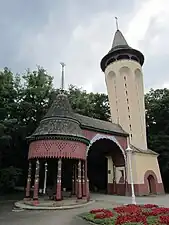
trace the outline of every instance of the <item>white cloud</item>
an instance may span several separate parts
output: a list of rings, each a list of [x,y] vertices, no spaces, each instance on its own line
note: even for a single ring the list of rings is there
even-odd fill
[[[31,66],[38,64],[43,65],[55,78],[55,86],[60,87],[60,68],[59,64],[60,60],[66,62],[66,85],[73,84],[88,90],[89,91],[94,91],[105,92],[106,90],[104,76],[100,68],[100,60],[108,51],[111,47],[113,36],[115,29],[115,22],[112,16],[117,14],[109,9],[108,11],[103,11],[99,13],[94,13],[89,17],[87,21],[82,19],[77,22],[75,27],[66,35],[63,30],[61,34],[60,33],[57,20],[54,14],[50,14],[49,18],[45,25],[36,33],[25,33],[22,41],[18,61],[20,61],[24,59],[30,61]],[[154,80],[154,75],[155,73],[153,64],[148,64],[152,57],[161,60],[164,53],[168,55],[169,43],[168,39],[169,33],[168,25],[169,21],[169,0],[144,0],[146,1],[136,0],[134,10],[127,15],[123,14],[117,16],[120,18],[120,27],[129,44],[133,47],[137,48],[141,48],[147,58],[145,66],[145,75],[146,73],[145,85],[146,89],[150,87],[154,87],[158,85],[163,87],[163,82],[162,77],[166,77],[166,71],[162,72],[164,68],[161,68],[160,81],[158,75]],[[152,27],[152,20],[155,21]],[[151,36],[152,30],[153,28],[153,36]]]
[[[140,40],[144,40],[145,36],[149,29],[152,18],[157,17],[155,18],[159,21],[158,22],[163,24],[165,21],[166,20],[160,18],[163,17],[164,13],[169,12],[169,2],[166,0],[158,1],[160,0],[146,0],[148,1],[143,1],[139,8],[135,13],[133,17],[131,22],[129,23],[128,30],[126,35],[127,39],[131,42],[133,47],[138,48],[139,46],[139,42]]]

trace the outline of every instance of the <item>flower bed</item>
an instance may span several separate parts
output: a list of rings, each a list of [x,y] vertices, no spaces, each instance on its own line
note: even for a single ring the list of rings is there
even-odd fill
[[[86,220],[92,222],[96,224],[109,225],[161,225],[159,224],[165,225],[169,225],[169,208],[160,207],[156,205],[152,204],[140,205],[134,205],[130,205],[122,206],[110,209],[94,209],[87,213],[82,214],[81,217]]]

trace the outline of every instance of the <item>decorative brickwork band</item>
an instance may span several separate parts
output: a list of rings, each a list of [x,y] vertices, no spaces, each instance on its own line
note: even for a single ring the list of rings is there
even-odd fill
[[[75,172],[75,168],[76,168],[74,164],[73,163],[72,174],[72,195],[75,195],[75,189],[76,181]]]
[[[78,165],[78,193],[77,198],[80,199],[82,198],[82,188],[81,175],[81,160],[79,160]]]
[[[57,180],[56,195],[56,200],[58,201],[62,200],[61,185],[61,175],[62,165],[62,161],[61,157],[58,161],[58,165]]]
[[[39,184],[39,178],[40,164],[38,159],[36,162],[35,176],[34,185],[34,189],[33,198],[34,200],[38,200],[38,196]]]
[[[83,197],[86,196],[86,190],[85,177],[85,161],[82,161],[82,195]]]
[[[32,164],[33,163],[29,162],[28,173],[27,183],[26,190],[26,198],[30,198],[30,194],[31,184],[31,176],[32,168]]]
[[[30,143],[28,155],[28,159],[35,158],[70,158],[81,159],[85,159],[86,155],[86,144],[80,142],[68,140],[38,140]]]

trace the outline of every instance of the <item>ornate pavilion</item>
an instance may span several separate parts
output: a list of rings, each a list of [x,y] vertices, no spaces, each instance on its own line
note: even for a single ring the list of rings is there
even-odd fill
[[[108,122],[74,113],[71,107],[67,97],[63,92],[59,94],[33,134],[28,138],[29,144],[29,150],[28,155],[29,165],[26,192],[26,200],[32,198],[37,202],[39,195],[39,190],[43,188],[43,194],[46,194],[49,186],[51,191],[51,197],[58,201],[63,200],[66,191],[70,193],[69,197],[76,196],[77,199],[82,199],[89,200],[89,189],[106,190],[107,194],[130,195],[136,195],[163,194],[164,190],[157,159],[158,154],[148,149],[146,145],[146,132],[138,130],[142,127],[145,127],[144,116],[144,97],[141,67],[142,63],[135,57],[130,57],[125,54],[129,54],[137,55],[138,51],[129,47],[121,32],[117,29],[114,39],[111,51],[103,58],[102,63],[106,59],[105,69],[106,80],[111,112],[112,122]],[[139,92],[136,95],[134,87],[138,83]],[[31,187],[34,186],[33,190],[33,194],[31,197]],[[132,126],[136,129],[132,131]],[[138,112],[134,113],[137,108]],[[62,73],[62,81],[64,80]],[[134,105],[130,104],[134,102]]]

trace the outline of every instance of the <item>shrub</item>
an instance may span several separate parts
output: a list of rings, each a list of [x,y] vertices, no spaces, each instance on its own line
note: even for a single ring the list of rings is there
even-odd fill
[[[16,185],[22,173],[20,169],[16,168],[11,166],[12,167],[1,169],[0,172],[0,192],[2,193],[7,192],[13,189]]]

